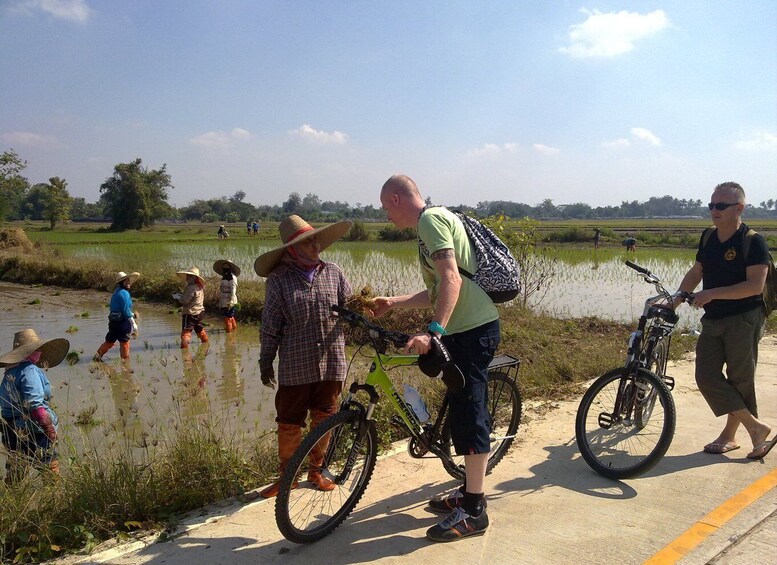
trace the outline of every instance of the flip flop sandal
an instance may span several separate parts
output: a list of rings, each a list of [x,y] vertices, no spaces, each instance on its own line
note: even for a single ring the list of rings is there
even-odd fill
[[[740,446],[733,442],[726,443],[711,443],[704,446],[703,450],[705,453],[716,454],[723,454],[740,448]]]
[[[777,443],[777,436],[771,440],[763,442],[754,448],[752,452],[747,455],[747,459],[759,460],[764,458],[771,450]],[[764,450],[761,452],[759,451]]]

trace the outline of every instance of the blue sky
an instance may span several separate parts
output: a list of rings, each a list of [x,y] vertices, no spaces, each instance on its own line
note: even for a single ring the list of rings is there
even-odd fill
[[[33,184],[57,175],[68,180],[71,194],[94,201],[115,164],[139,157],[152,169],[166,163],[174,184],[169,200],[177,205],[243,190],[253,204],[281,204],[292,191],[317,194],[323,199],[378,204],[378,189],[390,174],[409,174],[435,203],[452,204],[499,200],[606,205],[667,194],[706,201],[717,182],[740,181],[753,205],[777,195],[777,4],[774,0],[645,2],[495,1],[374,1],[0,0],[0,151],[12,148],[30,164],[25,174]]]

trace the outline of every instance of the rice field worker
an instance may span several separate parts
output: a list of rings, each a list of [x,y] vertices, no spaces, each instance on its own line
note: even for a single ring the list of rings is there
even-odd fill
[[[283,245],[256,258],[254,269],[259,276],[266,277],[266,296],[261,323],[260,371],[262,383],[271,388],[278,384],[275,400],[278,429],[278,454],[281,473],[301,441],[302,430],[310,413],[311,428],[336,411],[347,370],[344,335],[341,324],[331,315],[330,306],[334,304],[343,305],[352,293],[351,286],[338,265],[320,260],[319,254],[348,231],[352,222],[343,221],[315,229],[299,216],[293,214],[278,225]],[[333,490],[335,485],[322,476],[320,468],[327,445],[323,439],[310,454],[308,478],[319,490]],[[262,490],[261,496],[268,498],[278,495],[278,482]],[[279,358],[277,380],[273,364],[277,354]]]
[[[235,308],[238,302],[237,297],[238,277],[241,271],[239,267],[228,259],[221,259],[214,262],[213,269],[216,273],[222,276],[219,287],[219,307],[224,318],[224,323],[225,331],[229,333],[236,330],[237,326],[235,318]]]
[[[104,343],[100,345],[92,360],[101,361],[104,354],[114,346],[117,340],[120,344],[120,357],[124,360],[128,360],[130,352],[130,340],[133,334],[137,335],[138,331],[136,320],[137,315],[132,309],[132,300],[130,294],[130,287],[141,275],[137,271],[127,274],[123,271],[116,274],[115,287],[109,303],[108,329]]]
[[[51,406],[52,391],[50,383],[44,371],[40,367],[49,368],[58,365],[65,357],[69,348],[69,341],[61,337],[48,340],[40,339],[34,330],[28,329],[15,333],[11,351],[0,356],[0,367],[4,367],[4,374],[0,388],[0,431],[2,442],[8,453],[5,482],[12,484],[22,479],[29,464],[59,475],[60,467],[56,447],[58,418]]]
[[[172,296],[182,305],[182,323],[180,348],[184,349],[189,347],[192,332],[196,333],[202,343],[207,343],[209,339],[202,322],[204,311],[204,294],[205,280],[200,276],[199,268],[193,267],[188,270],[176,272],[187,284],[183,294],[177,293]]]

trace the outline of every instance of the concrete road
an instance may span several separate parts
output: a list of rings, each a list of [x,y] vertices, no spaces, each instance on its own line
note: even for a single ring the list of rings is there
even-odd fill
[[[440,518],[424,509],[427,499],[456,487],[436,459],[413,460],[404,452],[380,460],[364,498],[344,524],[331,535],[313,545],[299,546],[284,540],[275,527],[273,500],[219,508],[189,521],[188,529],[174,540],[162,543],[145,540],[98,553],[78,562],[86,563],[190,565],[194,563],[316,565],[320,564],[397,563],[429,564],[448,563],[620,563],[777,563],[777,448],[761,462],[745,459],[751,445],[743,428],[739,433],[740,449],[721,456],[702,453],[702,446],[716,437],[724,422],[715,418],[698,392],[693,377],[692,360],[673,363],[668,372],[677,379],[674,394],[678,415],[676,434],[669,451],[654,469],[637,479],[611,481],[594,473],[579,456],[574,439],[574,421],[578,399],[527,407],[516,447],[486,480],[491,525],[485,535],[447,544],[428,543],[423,534]],[[777,431],[777,337],[771,336],[763,339],[757,381],[761,418]]]

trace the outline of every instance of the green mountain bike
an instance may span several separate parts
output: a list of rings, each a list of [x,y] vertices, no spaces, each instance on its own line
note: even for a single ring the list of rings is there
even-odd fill
[[[332,310],[344,321],[366,330],[374,356],[365,383],[352,383],[339,411],[316,426],[303,441],[289,461],[281,478],[275,509],[277,526],[286,539],[296,543],[311,543],[328,535],[342,523],[360,500],[368,485],[375,466],[378,452],[378,440],[374,412],[381,395],[387,398],[395,413],[392,422],[405,428],[410,438],[408,448],[410,455],[416,458],[439,457],[448,474],[457,479],[464,480],[464,458],[455,455],[452,445],[447,396],[443,394],[438,406],[429,406],[430,419],[424,424],[398,391],[387,372],[394,368],[418,364],[418,355],[386,354],[387,346],[404,347],[410,336],[390,331],[376,325],[357,313],[338,306],[332,306]],[[501,355],[494,358],[489,367],[488,401],[491,424],[491,448],[486,471],[491,471],[507,453],[519,426],[522,406],[517,377],[520,361],[508,355]],[[309,481],[298,481],[309,471],[308,454],[322,442],[326,447],[324,460],[320,470],[323,476],[334,483],[334,489],[329,491],[319,490]],[[366,405],[355,399],[359,392],[367,393],[369,400]]]

